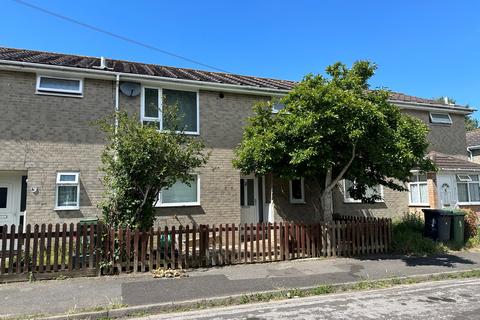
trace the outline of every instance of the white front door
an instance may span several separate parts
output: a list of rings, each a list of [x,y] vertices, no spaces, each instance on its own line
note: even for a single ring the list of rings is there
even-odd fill
[[[437,186],[438,194],[440,201],[441,208],[455,208],[458,201],[457,197],[456,176],[453,174],[437,174]]]
[[[21,190],[21,176],[16,175],[0,174],[0,226],[6,225],[9,226],[13,224],[18,226],[20,221],[20,212]]]
[[[252,175],[250,176],[241,176],[240,183],[240,194],[241,216],[241,223],[255,223],[255,224],[259,222],[258,211],[258,187],[257,178]]]

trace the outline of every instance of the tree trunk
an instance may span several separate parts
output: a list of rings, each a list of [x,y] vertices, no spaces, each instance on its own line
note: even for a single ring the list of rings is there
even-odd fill
[[[333,220],[333,202],[332,191],[327,191],[322,193],[321,202],[323,213],[323,218],[324,222],[329,222]]]
[[[325,178],[325,184],[324,189],[321,195],[321,205],[323,213],[323,220],[326,222],[332,221],[333,217],[333,208],[332,189],[331,184],[332,186],[332,168],[330,167],[327,171]]]

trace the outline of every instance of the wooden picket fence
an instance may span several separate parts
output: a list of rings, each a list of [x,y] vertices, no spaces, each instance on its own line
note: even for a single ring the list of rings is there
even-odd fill
[[[294,223],[232,224],[167,227],[143,231],[127,229],[109,229],[101,224],[94,225],[64,224],[18,227],[3,227],[0,233],[0,281],[8,276],[29,274],[38,277],[54,277],[60,273],[69,276],[81,275],[108,274],[150,271],[159,268],[170,268],[175,269],[220,266],[225,265],[267,262],[316,257],[346,257],[389,252],[392,235],[391,219],[375,218],[361,218],[327,223],[308,224]]]
[[[143,272],[159,268],[170,268],[174,269],[219,266],[237,264],[267,262],[316,257],[346,257],[389,252],[392,235],[391,219],[375,218],[362,218],[349,221],[336,221],[329,223],[308,224],[288,223],[241,224],[211,225],[191,226],[152,229],[147,232],[141,232],[137,230],[111,230],[105,243],[111,248],[105,248],[106,256],[109,261],[109,273],[136,272]]]
[[[97,248],[102,245],[101,225],[55,224],[33,225],[19,226],[11,225],[10,227],[4,226],[0,228],[0,283],[4,277],[27,275],[40,278],[51,278],[53,274],[66,274],[73,276],[93,275],[97,273],[101,257],[97,253]]]

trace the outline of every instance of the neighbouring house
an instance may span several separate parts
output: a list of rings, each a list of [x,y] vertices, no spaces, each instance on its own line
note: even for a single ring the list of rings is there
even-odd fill
[[[195,181],[191,186],[179,183],[163,191],[157,205],[157,224],[183,224],[230,223],[290,220],[312,222],[317,195],[310,185],[308,178],[288,181],[252,175],[242,175],[232,167],[233,150],[241,140],[243,128],[255,102],[285,95],[296,83],[289,81],[188,69],[109,59],[8,48],[0,48],[0,224],[73,223],[99,215],[98,205],[103,193],[100,155],[104,147],[103,135],[91,122],[112,114],[118,107],[138,116],[138,120],[147,123],[155,123],[162,129],[161,105],[163,99],[178,101],[188,134],[201,137],[211,151],[209,163],[195,174]],[[391,216],[424,207],[467,205],[480,203],[479,184],[480,165],[469,161],[465,153],[466,146],[464,118],[472,109],[392,92],[391,101],[404,112],[421,119],[429,126],[430,155],[441,169],[438,173],[419,174],[413,171],[410,192],[397,192],[380,187],[375,189],[383,195],[383,201],[372,204],[364,204],[350,198],[347,191],[349,181],[342,181],[334,193],[334,212],[341,214]]]
[[[470,160],[476,163],[480,163],[480,128],[478,129],[472,130],[467,132],[466,134],[467,150],[468,156]]]

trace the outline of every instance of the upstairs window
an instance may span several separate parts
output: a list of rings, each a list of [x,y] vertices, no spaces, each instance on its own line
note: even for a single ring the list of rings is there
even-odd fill
[[[430,116],[430,121],[431,123],[442,124],[452,124],[452,121],[450,115],[447,113],[432,113],[431,111]]]
[[[57,172],[56,187],[56,201],[55,210],[78,210],[80,206],[79,205],[80,194],[79,179],[79,172]]]
[[[415,174],[411,176],[409,184],[409,205],[418,205],[427,206],[429,205],[428,196],[428,191],[427,178],[426,174]]]
[[[355,185],[355,183],[349,180],[345,179],[343,184],[344,188],[344,202],[349,203],[360,203],[363,201],[360,199],[354,199],[352,195],[350,194],[349,189]],[[377,185],[373,187],[367,187],[366,194],[365,192],[365,197],[372,197],[373,195],[377,195],[381,197],[383,199],[383,186],[379,185]],[[383,202],[383,200],[377,200],[375,201],[378,202]]]
[[[38,93],[58,93],[63,94],[80,96],[83,92],[83,80],[79,79],[62,78],[46,76],[38,76],[36,89]]]
[[[199,118],[198,95],[197,91],[186,91],[145,87],[143,90],[142,100],[141,115],[143,124],[148,125],[152,125],[161,130],[167,130],[171,129],[162,116],[162,109],[171,106],[178,108],[178,128],[188,134],[199,134]]]
[[[290,202],[291,203],[305,203],[304,181],[304,179],[302,178],[298,178],[300,179],[296,179],[290,180],[289,184]]]

